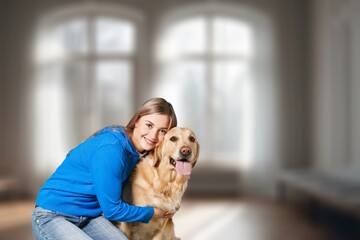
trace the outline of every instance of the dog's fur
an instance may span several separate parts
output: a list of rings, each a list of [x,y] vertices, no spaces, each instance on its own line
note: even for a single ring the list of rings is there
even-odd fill
[[[199,144],[194,133],[190,129],[176,127],[168,131],[163,140],[157,147],[146,156],[140,159],[123,191],[123,200],[134,205],[155,207],[166,211],[173,212],[177,211],[180,207],[180,203],[187,186],[191,170],[196,164],[199,154]],[[172,240],[180,238],[175,237],[173,219],[159,218],[153,217],[148,224],[138,223],[121,223],[120,228],[126,234],[129,239],[137,240],[140,239]]]

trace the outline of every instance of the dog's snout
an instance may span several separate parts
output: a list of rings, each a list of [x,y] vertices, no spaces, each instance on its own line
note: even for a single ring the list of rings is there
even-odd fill
[[[187,146],[183,146],[180,150],[180,151],[183,156],[187,156],[191,154],[191,148]]]

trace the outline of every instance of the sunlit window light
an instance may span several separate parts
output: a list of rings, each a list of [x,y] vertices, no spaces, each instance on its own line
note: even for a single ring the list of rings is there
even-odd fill
[[[194,18],[188,19],[175,24],[172,28],[166,30],[159,42],[158,47],[158,60],[163,61],[172,60],[187,54],[199,54],[204,53],[206,44],[205,26],[206,22],[204,17],[195,17]]]
[[[43,64],[53,61],[51,60],[61,59],[65,57],[65,51],[63,47],[59,42],[57,39],[52,37],[47,34],[42,34],[37,40],[35,50],[35,62],[38,64]]]
[[[133,98],[134,67],[136,60],[137,46],[136,42],[137,22],[127,13],[127,18],[122,18],[122,9],[119,8],[119,15],[109,14],[92,7],[84,11],[72,12],[70,17],[56,14],[47,16],[39,23],[33,49],[35,62],[34,99],[35,110],[34,119],[34,129],[36,136],[34,143],[34,168],[40,174],[47,174],[55,169],[61,162],[72,147],[85,139],[93,132],[108,125],[117,124],[125,124],[133,110],[132,102]],[[139,16],[136,11],[133,16]]]
[[[66,152],[64,141],[64,133],[60,127],[64,120],[63,108],[62,104],[64,95],[62,91],[63,89],[60,82],[55,80],[51,80],[53,76],[50,75],[49,72],[44,72],[38,80],[36,84],[35,101],[36,101],[35,122],[36,136],[39,140],[36,143],[35,169],[38,173],[42,173],[49,169],[55,169],[62,160]]]
[[[117,52],[122,53],[132,53],[135,48],[134,43],[135,45],[135,29],[133,25],[128,21],[126,21],[104,17],[100,17],[96,22],[96,50],[100,53],[113,53]]]
[[[240,19],[216,15],[206,15],[202,17],[190,17],[175,21],[164,29],[161,36],[157,54],[160,67],[157,83],[156,93],[167,97],[176,105],[179,116],[179,120],[184,122],[197,131],[202,142],[202,157],[216,164],[242,166],[248,163],[242,159],[250,159],[252,127],[251,123],[253,98],[251,87],[253,78],[252,71],[253,38],[251,26]],[[191,69],[195,70],[196,66],[202,66],[201,71],[187,71]],[[178,89],[177,93],[167,93],[168,89]],[[194,119],[204,119],[198,125]],[[192,97],[192,103],[187,103],[187,99]],[[194,86],[201,86],[202,93]],[[196,107],[192,107],[196,101]]]
[[[215,53],[238,54],[248,57],[252,55],[252,51],[253,47],[252,44],[252,40],[251,27],[246,23],[231,18],[219,17],[215,17],[213,21],[213,50]]]
[[[63,23],[59,23],[51,25],[43,25],[38,31],[38,35],[36,41],[35,59],[37,63],[47,63],[53,61],[64,59],[71,53],[79,54],[84,53],[88,50],[88,45],[86,40],[87,28],[87,21],[83,18],[73,18]]]
[[[244,116],[242,126],[242,140],[241,138],[242,146],[241,159],[242,159],[240,163],[241,167],[245,170],[250,168],[253,157],[252,155],[254,148],[253,144],[254,140],[253,134],[254,128],[254,118],[253,120],[254,114],[253,102],[254,96],[254,83],[250,80],[248,81],[244,81],[242,95],[243,93],[242,102],[242,107]]]

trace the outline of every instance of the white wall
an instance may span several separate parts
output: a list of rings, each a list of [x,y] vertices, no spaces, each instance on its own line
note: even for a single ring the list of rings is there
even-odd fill
[[[360,107],[359,109],[360,99],[360,24],[360,2],[355,0],[351,1],[333,0],[318,0],[313,3],[313,18],[315,22],[313,34],[313,101],[313,131],[314,142],[313,151],[314,167],[324,170],[331,170],[335,168],[360,168]]]

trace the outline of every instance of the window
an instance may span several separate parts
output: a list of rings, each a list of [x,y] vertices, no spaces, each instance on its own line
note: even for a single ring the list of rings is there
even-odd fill
[[[37,170],[44,173],[54,170],[64,158],[66,153],[82,140],[98,129],[104,126],[117,123],[126,124],[133,111],[133,90],[135,77],[137,51],[138,27],[142,20],[140,14],[124,7],[90,4],[77,7],[76,6],[49,14],[40,21],[36,38],[35,55],[36,60],[35,93],[35,157]]]
[[[243,140],[248,137],[249,126],[251,118],[251,109],[249,101],[251,101],[251,86],[253,78],[253,50],[254,34],[252,24],[240,13],[232,14],[218,6],[193,7],[180,13],[173,14],[175,18],[167,17],[160,29],[157,50],[158,73],[156,92],[164,96],[174,103],[180,125],[192,128],[199,137],[201,144],[201,158],[214,163],[219,161],[233,165],[237,165],[246,152],[247,145]]]

